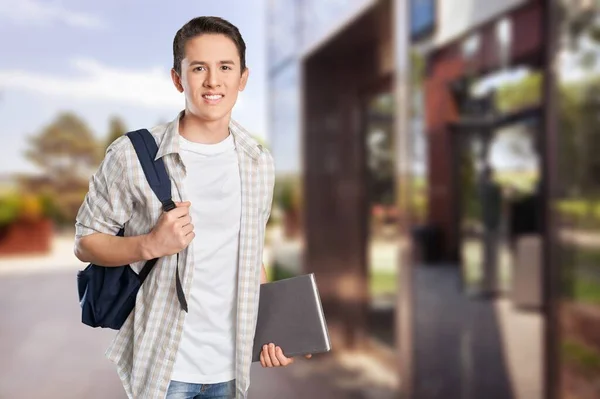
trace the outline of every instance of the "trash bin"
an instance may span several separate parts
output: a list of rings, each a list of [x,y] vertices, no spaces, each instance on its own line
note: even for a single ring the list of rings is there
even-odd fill
[[[432,264],[440,261],[442,248],[441,247],[441,233],[440,229],[433,225],[422,225],[413,228],[412,233],[413,246],[416,256],[417,262],[425,264]]]

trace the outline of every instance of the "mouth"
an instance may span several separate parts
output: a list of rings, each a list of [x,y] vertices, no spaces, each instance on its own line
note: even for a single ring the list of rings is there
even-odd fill
[[[206,103],[212,104],[216,104],[220,102],[224,96],[223,94],[218,94],[206,93],[208,94],[203,94],[202,97]]]

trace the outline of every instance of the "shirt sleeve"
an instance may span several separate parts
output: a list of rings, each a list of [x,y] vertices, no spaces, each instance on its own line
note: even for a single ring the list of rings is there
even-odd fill
[[[263,150],[265,151],[262,156],[262,166],[263,192],[264,193],[263,200],[263,223],[266,225],[270,217],[273,199],[273,195],[275,180],[274,161],[272,156],[267,150]]]
[[[122,143],[129,138],[124,136],[113,143],[107,150],[105,157],[97,170],[89,180],[89,189],[78,212],[75,225],[77,238],[96,233],[102,233],[116,235],[119,231],[131,217],[133,209],[133,203],[127,176],[127,167],[124,155],[126,149]]]

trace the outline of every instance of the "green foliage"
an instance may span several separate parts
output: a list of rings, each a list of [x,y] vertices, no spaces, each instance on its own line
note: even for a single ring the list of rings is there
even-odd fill
[[[369,286],[370,294],[375,297],[383,295],[389,295],[397,293],[398,289],[397,284],[397,274],[393,271],[387,271],[377,270],[371,272],[369,282]]]
[[[600,354],[593,349],[573,339],[565,339],[562,343],[562,354],[567,363],[569,363],[575,366],[589,376],[599,375],[600,371]]]
[[[581,82],[564,84],[560,87],[559,108],[559,146],[560,150],[558,158],[559,166],[558,170],[560,174],[559,179],[563,185],[563,192],[570,193],[591,195],[600,192],[600,159],[597,155],[600,151],[600,137],[597,133],[597,117],[600,112],[600,77],[596,76]]]
[[[10,193],[4,195],[0,197],[0,228],[8,225],[14,222],[18,218],[20,210],[20,206],[19,195],[16,193]]]
[[[600,200],[570,199],[556,202],[555,207],[556,209],[563,219],[568,220],[582,222],[586,221],[588,226],[595,226],[600,229]]]
[[[600,192],[600,159],[597,155],[600,151],[600,137],[597,133],[597,117],[600,113],[600,76],[596,75],[582,81],[563,83],[559,83],[558,105],[559,113],[558,117],[559,143],[558,164],[559,180],[562,184],[563,193],[576,192],[581,193],[582,189]],[[496,100],[500,112],[508,112],[539,104],[541,100],[543,78],[541,73],[534,73],[528,75],[519,81],[504,85],[498,88]]]
[[[581,303],[587,303],[596,305],[600,305],[600,284],[592,281],[579,278],[574,280],[574,285],[573,289],[574,295],[574,299]]]
[[[25,192],[43,196],[43,209],[58,223],[74,223],[77,212],[84,198],[90,176],[98,166],[103,156],[102,147],[84,121],[74,114],[66,112],[60,114],[36,135],[29,138],[29,148],[24,155],[44,172],[44,176],[24,178],[22,183],[26,188]]]
[[[536,105],[541,103],[543,76],[541,72],[537,72],[528,75],[521,80],[517,82],[506,84],[499,87],[496,93],[496,106],[499,111],[504,113],[517,110]]]
[[[71,113],[62,113],[51,123],[47,126],[37,135],[29,138],[29,148],[24,155],[42,170],[51,179],[63,181],[73,179],[80,179],[83,173],[88,173],[90,169],[98,165],[101,159],[101,155],[97,141],[85,123],[78,117]]]
[[[300,190],[300,179],[295,177],[279,177],[276,181],[274,192],[274,203],[284,212],[299,210],[300,206],[300,199],[301,195]]]

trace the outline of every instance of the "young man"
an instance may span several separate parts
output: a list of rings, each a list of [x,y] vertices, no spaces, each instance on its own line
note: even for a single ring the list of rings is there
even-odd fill
[[[147,182],[130,140],[126,137],[118,138],[107,150],[105,159],[90,181],[89,190],[77,216],[75,253],[80,260],[106,266],[129,264],[138,272],[147,260],[160,258],[157,264],[139,291],[135,308],[107,351],[107,357],[115,363],[126,392],[130,398],[182,399],[187,398],[246,398],[248,388],[260,284],[267,281],[262,261],[265,227],[271,208],[274,180],[273,160],[268,151],[254,141],[244,129],[230,118],[239,92],[244,90],[249,73],[245,63],[245,44],[237,28],[225,20],[214,17],[199,17],[190,21],[177,32],[173,45],[174,64],[171,74],[176,89],[185,95],[185,108],[171,123],[150,129],[159,147],[156,158],[162,158],[172,180],[172,195],[177,207],[165,214]],[[263,367],[288,366],[294,359],[285,357],[281,348],[271,344],[262,349],[261,360]],[[180,274],[184,298],[177,294],[176,283],[177,269]],[[114,236],[124,226],[125,237]]]

